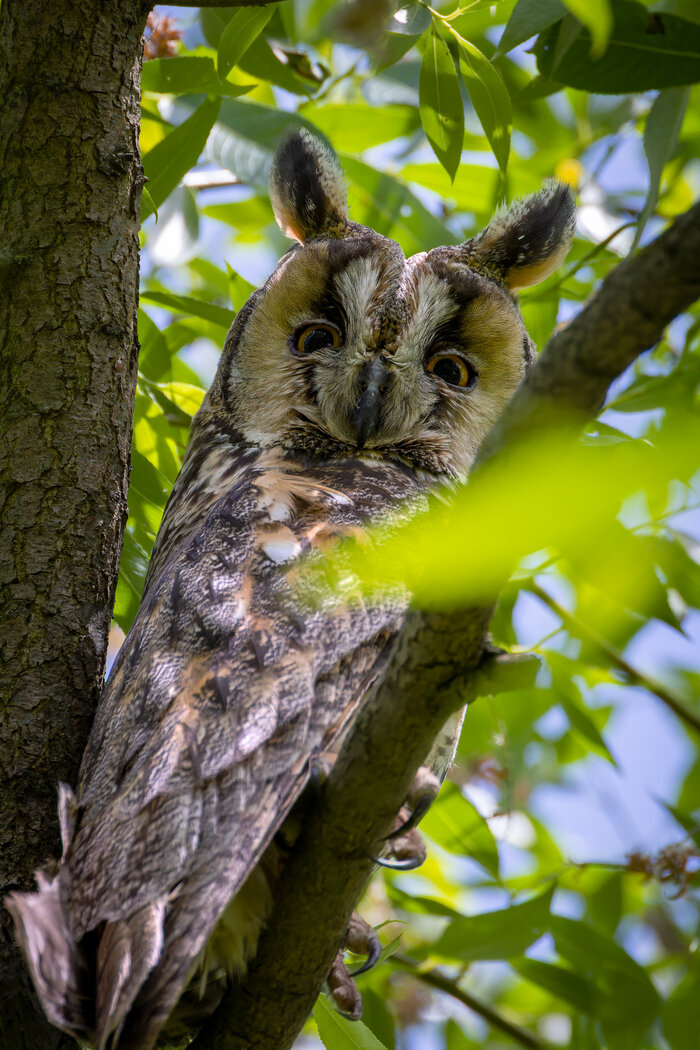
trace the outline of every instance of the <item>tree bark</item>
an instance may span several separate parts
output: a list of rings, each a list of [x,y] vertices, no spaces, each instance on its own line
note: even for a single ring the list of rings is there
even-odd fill
[[[33,868],[57,851],[56,788],[60,780],[74,783],[103,677],[109,627],[125,520],[137,354],[138,235],[142,178],[138,144],[141,37],[150,4],[144,0],[105,4],[97,0],[3,0],[0,14],[0,169],[3,183],[0,201],[0,674],[0,898],[15,887],[30,888]],[[58,1046],[63,1037],[38,1012],[4,914],[0,938],[0,1045],[19,1050],[42,1050]]]

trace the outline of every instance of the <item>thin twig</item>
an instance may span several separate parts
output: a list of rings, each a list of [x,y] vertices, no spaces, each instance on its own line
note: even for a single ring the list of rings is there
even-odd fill
[[[657,681],[649,677],[634,667],[608,642],[593,629],[576,618],[541,587],[533,581],[527,584],[527,588],[555,613],[573,633],[593,643],[620,670],[626,674],[630,680],[641,686],[657,697],[665,704],[680,718],[696,731],[700,733],[700,716]]]
[[[510,1021],[486,1003],[472,995],[461,987],[456,981],[449,978],[437,969],[421,970],[418,963],[407,957],[396,953],[388,961],[398,968],[413,975],[416,979],[429,986],[449,995],[485,1019],[489,1024],[503,1032],[522,1046],[535,1050],[547,1050],[548,1045],[532,1032]]]

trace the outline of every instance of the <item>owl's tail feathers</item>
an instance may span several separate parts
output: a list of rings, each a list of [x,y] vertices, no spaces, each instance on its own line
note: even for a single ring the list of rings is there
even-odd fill
[[[49,1021],[82,1042],[90,1042],[92,1038],[90,979],[83,957],[73,937],[59,893],[59,876],[51,878],[40,871],[36,873],[38,893],[11,893],[4,902],[14,921],[17,940],[27,963],[38,997]]]
[[[101,1050],[110,1045],[118,1045],[123,1023],[148,975],[160,958],[163,946],[163,927],[166,899],[150,903],[125,919],[107,922],[100,936],[97,951],[97,963],[96,1012],[97,1020],[96,1047]]]

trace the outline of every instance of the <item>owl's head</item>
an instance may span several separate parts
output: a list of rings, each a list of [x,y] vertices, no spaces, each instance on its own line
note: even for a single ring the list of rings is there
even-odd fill
[[[497,216],[482,233],[460,245],[438,248],[406,259],[397,243],[348,219],[343,173],[332,151],[302,128],[288,137],[278,149],[271,172],[271,202],[281,229],[298,242],[242,309],[227,338],[219,370],[205,409],[226,414],[230,425],[255,447],[283,447],[291,456],[325,459],[375,457],[398,460],[443,478],[465,475],[483,438],[523,378],[532,358],[532,347],[513,292],[547,277],[562,261],[570,245],[575,222],[573,197],[567,186],[551,181],[541,192],[518,202]]]

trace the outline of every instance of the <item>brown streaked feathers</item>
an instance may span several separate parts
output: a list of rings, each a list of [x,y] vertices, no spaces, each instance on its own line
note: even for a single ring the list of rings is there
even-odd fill
[[[301,130],[280,145],[270,180],[277,222],[300,242],[241,310],[227,338],[217,376],[193,424],[190,443],[155,545],[141,606],[106,685],[83,761],[76,798],[65,787],[60,794],[64,851],[56,876],[39,875],[37,894],[12,894],[7,901],[39,996],[51,1022],[99,1049],[150,1050],[161,1035],[186,1032],[214,1007],[228,980],[245,969],[270,906],[284,853],[278,834],[320,756],[336,748],[388,660],[409,599],[403,594],[308,606],[290,574],[344,536],[367,536],[369,526],[414,514],[432,487],[465,477],[481,440],[525,374],[532,350],[511,290],[547,276],[563,257],[574,229],[571,193],[556,183],[497,217],[482,234],[458,247],[440,248],[406,260],[396,243],[348,220],[342,174],[330,149]],[[449,764],[458,720],[453,719],[432,750],[428,763],[442,776]]]

